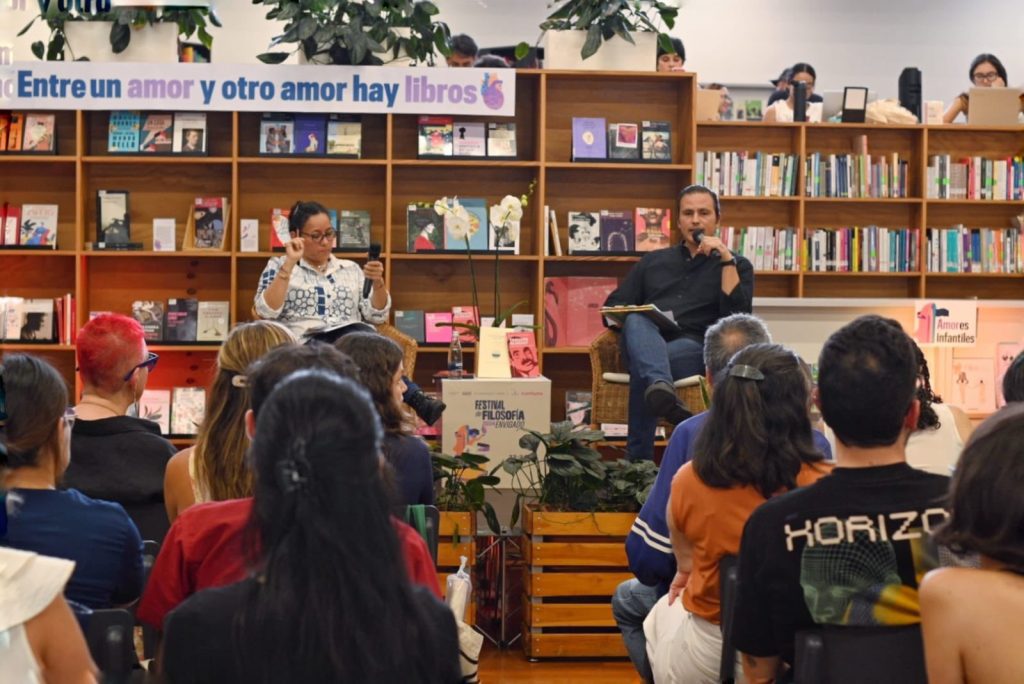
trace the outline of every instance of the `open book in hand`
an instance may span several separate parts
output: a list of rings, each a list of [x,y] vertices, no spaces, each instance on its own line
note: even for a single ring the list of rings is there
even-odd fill
[[[662,331],[675,332],[680,330],[671,311],[664,311],[653,304],[631,305],[607,306],[601,308],[601,314],[613,320],[620,328],[626,316],[635,313],[642,314],[654,322]]]

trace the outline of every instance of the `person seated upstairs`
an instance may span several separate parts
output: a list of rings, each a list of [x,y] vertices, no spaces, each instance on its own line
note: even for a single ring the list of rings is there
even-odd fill
[[[252,453],[256,485],[248,549],[255,575],[231,586],[204,590],[190,597],[167,617],[163,665],[170,682],[416,682],[461,683],[455,615],[428,590],[410,584],[382,476],[381,426],[368,393],[354,381],[323,370],[303,370],[285,377],[260,404],[255,422]]]
[[[1016,356],[1007,369],[1003,377],[1002,386],[1003,399],[1008,403],[1024,401],[1024,352]]]
[[[788,94],[785,99],[777,99],[770,105],[766,107],[763,120],[767,122],[794,122],[796,83],[803,83],[805,88],[807,112],[806,121],[820,121],[822,112],[820,106],[811,106],[823,101],[820,96],[815,99],[814,89],[816,81],[816,72],[811,64],[803,63],[797,63],[790,69]]]
[[[836,434],[836,466],[832,473],[812,485],[770,499],[754,511],[744,527],[739,556],[739,581],[733,637],[748,681],[788,680],[794,660],[794,639],[797,631],[830,625],[881,626],[919,623],[917,579],[936,566],[936,553],[929,533],[947,518],[943,502],[950,478],[913,469],[905,462],[905,443],[917,424],[920,403],[916,396],[918,366],[913,342],[896,321],[869,314],[853,321],[831,335],[820,353],[817,398],[823,417]]]
[[[203,589],[222,586],[242,580],[247,574],[243,543],[244,533],[252,512],[252,497],[196,505],[187,509],[175,520],[156,560],[137,612],[139,620],[162,630],[166,615],[188,597]],[[274,348],[245,371],[251,407],[245,419],[247,435],[252,437],[254,421],[268,395],[282,379],[301,369],[317,369],[354,379],[359,378],[359,369],[348,356],[325,344],[316,343],[299,347],[285,346]],[[414,582],[440,595],[435,567],[429,551],[420,535],[410,527],[395,520],[394,525],[399,538],[408,574]]]
[[[1024,681],[1024,652],[1020,648],[1020,636],[1024,631],[1024,496],[1024,404],[1009,404],[984,422],[968,442],[954,474],[949,497],[950,519],[936,532],[936,539],[956,551],[981,554],[981,569],[945,568],[929,572],[922,581],[920,591],[922,624],[928,680],[933,684],[959,684],[963,682],[984,682],[988,684],[1010,684]]]
[[[57,490],[56,485],[68,466],[74,411],[67,408],[68,396],[65,381],[56,370],[44,361],[26,354],[12,354],[4,357],[0,370],[0,437],[7,455],[0,455],[1,487],[7,490],[7,533],[0,532],[0,545],[72,561],[76,564],[65,592],[68,599],[92,609],[104,609],[129,603],[139,596],[143,582],[142,543],[137,528],[119,504],[93,499],[74,489]]]
[[[718,319],[734,313],[751,313],[754,278],[752,265],[747,259],[730,251],[716,234],[721,216],[718,195],[704,185],[690,185],[679,193],[677,222],[682,244],[649,252],[633,267],[616,290],[608,296],[605,306],[655,304],[662,310],[672,313],[679,328],[678,332],[663,333],[651,319],[639,313],[628,314],[621,328],[620,349],[630,376],[627,450],[630,460],[652,460],[655,429],[658,418],[662,417],[674,425],[691,416],[690,411],[677,397],[672,381],[704,373],[702,349],[705,332]]]
[[[471,66],[477,68],[509,68],[509,63],[501,56],[493,54],[485,54],[478,57]]]
[[[447,64],[450,68],[458,68],[473,67],[478,55],[478,47],[476,42],[467,34],[457,34],[451,38],[451,54],[446,58]]]
[[[148,353],[142,327],[138,321],[123,315],[106,313],[89,321],[80,331],[76,343],[78,368],[83,384],[82,396],[76,408],[76,418],[71,441],[71,461],[63,479],[63,487],[76,489],[88,496],[120,503],[133,520],[144,539],[161,541],[169,528],[164,503],[163,478],[168,460],[177,453],[177,448],[161,435],[158,425],[151,420],[127,415],[132,408],[137,416],[138,403],[157,360],[157,355]]]
[[[787,100],[790,94],[790,84],[793,72],[793,67],[785,67],[778,78],[770,81],[775,89],[771,94],[765,106],[769,107],[779,100]],[[812,103],[815,102],[823,102],[822,96],[816,93],[809,93],[807,101]]]
[[[974,88],[1007,88],[1008,80],[1007,71],[1002,62],[995,55],[984,53],[977,56],[972,60],[969,70],[969,77]],[[966,117],[969,110],[969,95],[966,91],[955,97],[943,116],[943,122],[948,124],[954,122],[961,113]],[[1021,111],[1024,111],[1024,99],[1022,99]]]
[[[930,373],[926,358],[915,342],[915,349],[919,369],[917,395],[921,407],[917,428],[909,437],[906,449],[907,462],[913,467],[942,475],[949,475],[953,469],[964,445],[973,431],[973,426],[967,414],[960,408],[944,403],[941,397],[933,392],[930,382]]]
[[[744,523],[754,509],[772,496],[815,482],[830,470],[818,448],[814,447],[809,412],[811,386],[795,353],[779,345],[756,344],[737,351],[721,375],[709,415],[695,445],[693,461],[682,466],[673,478],[666,516],[677,569],[667,595],[659,600],[643,624],[655,682],[679,681],[689,684],[717,684],[722,651],[719,564],[724,557],[737,555]],[[681,596],[682,607],[673,602]]]
[[[384,429],[383,452],[394,474],[398,496],[397,503],[403,506],[421,504],[434,505],[433,471],[429,451],[424,441],[415,435],[415,420],[405,411],[402,396],[406,389],[404,380],[403,353],[396,343],[386,337],[371,333],[354,333],[338,338],[334,346],[353,360],[359,370],[358,380],[370,393]]]
[[[685,61],[686,57],[684,45],[680,38],[672,37],[670,39],[672,50],[665,50],[659,42],[657,50],[656,72],[675,72],[684,71]]]

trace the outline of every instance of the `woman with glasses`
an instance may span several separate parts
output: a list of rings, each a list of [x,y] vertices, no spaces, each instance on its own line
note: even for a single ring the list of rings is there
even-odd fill
[[[969,71],[969,77],[973,87],[981,88],[994,87],[1006,87],[1008,82],[1007,72],[1003,64],[996,56],[984,52],[973,59]],[[969,98],[967,93],[963,92],[956,97],[945,113],[943,119],[944,123],[953,123],[962,112],[966,116],[968,112]]]
[[[156,354],[148,352],[142,327],[135,319],[117,314],[101,314],[87,323],[79,333],[76,345],[78,368],[83,385],[82,396],[76,408],[77,416],[71,443],[71,462],[63,481],[64,486],[75,488],[88,496],[120,503],[135,523],[144,539],[162,540],[168,528],[164,504],[163,482],[166,464],[178,450],[161,435],[158,425],[146,416],[136,417],[138,403],[158,359]]]
[[[803,83],[805,88],[807,113],[806,120],[820,122],[822,113],[820,98],[815,98],[814,91],[816,80],[816,71],[809,63],[797,63],[789,71],[789,93],[787,98],[777,100],[765,109],[764,122],[794,122],[796,83]]]
[[[76,565],[64,593],[68,599],[95,610],[129,603],[139,596],[143,582],[142,543],[137,528],[119,504],[90,498],[75,489],[59,490],[55,487],[69,465],[74,409],[67,408],[68,396],[64,379],[46,362],[26,354],[12,354],[4,358],[0,371],[0,438],[5,447],[6,456],[0,456],[1,487],[7,490],[7,530],[0,537],[0,545],[73,561]]]

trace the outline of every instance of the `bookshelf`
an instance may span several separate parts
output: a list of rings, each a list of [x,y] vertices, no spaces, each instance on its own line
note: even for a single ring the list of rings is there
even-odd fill
[[[1013,216],[1024,212],[1024,201],[940,200],[927,198],[928,158],[932,155],[1004,157],[1024,153],[1024,129],[983,129],[965,126],[883,126],[836,124],[696,123],[693,114],[697,75],[520,70],[517,75],[517,158],[513,160],[420,160],[416,158],[417,116],[400,114],[363,116],[363,159],[258,156],[259,113],[210,112],[208,116],[209,157],[113,155],[106,153],[107,112],[57,111],[58,150],[53,156],[0,155],[0,202],[59,204],[58,251],[0,250],[0,294],[37,298],[75,293],[79,327],[95,309],[128,313],[132,300],[183,297],[231,301],[232,324],[249,319],[258,277],[270,256],[269,219],[273,207],[288,207],[298,199],[315,199],[330,207],[368,210],[372,218],[372,240],[381,242],[394,309],[441,310],[471,301],[469,268],[465,254],[407,254],[405,212],[409,202],[455,196],[485,197],[491,203],[538,182],[521,224],[521,256],[501,255],[502,304],[524,300],[537,321],[543,321],[543,282],[550,276],[624,276],[637,260],[633,255],[545,257],[543,208],[548,204],[557,214],[562,243],[567,244],[565,217],[568,211],[631,210],[638,206],[673,207],[679,189],[697,179],[696,152],[761,151],[797,155],[797,195],[790,197],[722,196],[723,225],[794,227],[801,244],[805,231],[859,225],[917,228],[921,242],[928,227],[1009,227]],[[920,266],[907,273],[760,271],[756,277],[756,296],[783,298],[910,298],[926,296],[1001,300],[1024,299],[1024,275],[929,273]],[[898,199],[805,197],[804,159],[812,153],[853,153],[852,138],[866,134],[870,155],[897,153],[908,161],[908,197]],[[672,124],[672,163],[571,163],[572,117],[603,116],[608,122],[662,120]],[[231,228],[224,252],[152,252],[152,218],[175,217],[180,246],[193,198],[219,195],[231,198]],[[144,243],[143,252],[97,253],[86,248],[95,238],[95,191],[102,188],[129,190],[133,240]],[[149,380],[152,388],[208,384],[216,357],[216,346],[153,344],[162,359]],[[564,391],[591,387],[589,358],[585,347],[547,348],[538,340],[542,372],[552,379],[553,418],[564,417]],[[52,361],[79,395],[72,345],[0,343],[0,353],[31,350]],[[421,346],[415,379],[425,386],[445,364],[444,347]],[[493,255],[474,255],[483,316],[491,313]],[[239,251],[238,219],[255,217],[260,223],[259,253]]]

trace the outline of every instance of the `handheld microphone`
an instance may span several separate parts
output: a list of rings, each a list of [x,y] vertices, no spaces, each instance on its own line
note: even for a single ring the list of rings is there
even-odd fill
[[[368,255],[368,261],[376,261],[380,258],[382,247],[380,243],[375,242],[370,244]],[[368,279],[364,279],[364,283],[363,287],[362,296],[364,299],[370,296],[372,285],[372,281]]]
[[[696,229],[692,231],[692,235],[693,239],[696,244],[700,245],[704,235],[704,229]],[[721,257],[720,253],[717,249],[713,249],[708,256]]]

